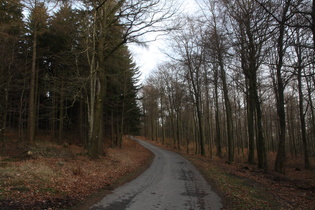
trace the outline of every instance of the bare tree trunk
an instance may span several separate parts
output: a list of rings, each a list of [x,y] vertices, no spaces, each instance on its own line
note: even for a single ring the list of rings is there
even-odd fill
[[[279,141],[278,150],[275,163],[275,169],[276,171],[281,173],[285,173],[286,153],[285,147],[286,143],[286,119],[285,112],[284,89],[284,85],[282,75],[283,57],[285,52],[284,47],[284,41],[285,25],[287,17],[286,16],[290,5],[290,1],[289,1],[285,3],[282,13],[282,15],[281,19],[279,23],[279,36],[277,42],[278,61],[277,62],[276,76],[277,84],[275,88],[276,90],[277,111],[279,122],[280,129],[279,132]]]
[[[311,90],[312,92],[312,87],[311,82],[309,78],[306,78],[307,91],[308,101],[310,106],[311,118],[311,122],[312,128],[311,135],[313,139],[313,143],[314,142],[315,134],[315,108],[313,104]],[[315,85],[315,80],[314,83]],[[313,67],[314,69],[314,66]],[[313,145],[314,147],[314,144]]]
[[[315,1],[313,0],[312,3],[312,10],[311,15],[312,19],[311,24],[311,28],[313,35],[313,46],[315,50]]]
[[[36,94],[36,74],[37,76],[36,70],[37,50],[37,32],[35,28],[33,36],[33,46],[32,61],[31,72],[30,91],[29,98],[28,117],[28,142],[29,144],[33,144],[35,139],[35,134],[36,124],[35,126],[36,118],[35,120],[36,112],[36,102],[37,98],[35,94]]]
[[[97,158],[99,153],[99,146],[101,139],[101,127],[103,119],[104,98],[106,93],[107,83],[106,79],[105,58],[104,52],[105,50],[105,43],[107,26],[106,5],[101,5],[98,10],[94,12],[93,40],[93,48],[96,50],[92,52],[92,56],[90,73],[91,78],[90,113],[89,112],[90,119],[89,123],[90,127],[89,150],[88,152],[90,157]],[[96,30],[99,34],[96,40]]]
[[[78,115],[79,121],[79,135],[80,141],[83,145],[87,146],[87,137],[86,139],[87,135],[85,122],[86,120],[86,113],[84,112],[85,108],[84,104],[81,99],[79,102],[79,117]]]
[[[56,120],[55,121],[56,115],[56,92],[54,91],[52,91],[50,92],[51,96],[51,106],[50,121],[51,125],[50,126],[51,136],[51,140],[54,141],[55,141],[55,128],[56,130],[55,126]],[[55,89],[54,87],[53,89]]]
[[[282,79],[281,74],[281,67],[278,67],[277,72],[277,82],[278,80],[277,91],[278,95],[277,100],[277,114],[278,112],[280,130],[279,131],[279,142],[277,155],[275,165],[275,170],[278,172],[285,173],[286,152],[285,147],[286,143],[286,134],[285,136],[286,128],[285,112],[284,105],[284,88]]]
[[[63,140],[63,135],[64,119],[64,80],[62,76],[61,81],[60,91],[59,106],[59,118],[58,135],[58,142],[61,144]]]
[[[179,124],[180,120],[180,116],[179,118],[180,114],[178,109],[176,112],[176,131],[177,145],[177,149],[181,150],[180,149],[180,122]]]
[[[1,86],[0,95],[0,116],[0,143],[2,143],[1,153],[4,154],[6,146],[5,135],[4,135],[6,127],[7,114],[8,96],[8,90],[6,86],[6,88],[2,88]],[[3,89],[4,91],[1,90]],[[2,73],[1,71],[0,73]]]
[[[214,70],[214,74],[215,96],[215,113],[216,131],[216,149],[217,147],[216,155],[221,158],[222,158],[222,154],[221,137],[221,131],[219,113],[220,112],[219,107],[219,103],[218,86],[218,69],[216,66]]]
[[[201,102],[201,97],[199,91],[195,90],[195,95],[196,99],[195,104],[196,102],[196,108],[198,123],[199,135],[199,139],[200,153],[203,157],[205,155],[204,142],[204,136],[203,121],[202,117]]]
[[[296,128],[296,126],[300,126],[301,125],[296,125],[295,119],[295,115],[297,107],[296,108],[295,100],[290,100],[287,106],[287,118],[288,132],[288,136],[290,143],[290,152],[292,156],[293,157],[297,158],[297,152],[296,143],[294,142],[298,141],[299,136],[300,135],[295,133],[297,133]]]
[[[229,97],[229,92],[227,84],[226,73],[224,66],[224,57],[223,59],[224,53],[224,47],[221,39],[220,38],[220,34],[218,33],[216,19],[214,15],[214,38],[215,50],[217,55],[217,61],[220,73],[220,76],[222,81],[223,91],[223,95],[225,104],[226,114],[227,135],[228,145],[228,161],[232,163],[234,162],[234,143],[232,113],[231,105]]]
[[[103,118],[103,108],[104,104],[103,101],[105,96],[106,88],[106,82],[104,72],[101,71],[103,70],[99,70],[98,73],[97,87],[97,91],[95,97],[95,109],[93,119],[93,127],[92,134],[90,140],[89,155],[93,158],[97,158],[99,153],[99,142],[101,139],[100,135],[101,131],[101,127]]]
[[[115,111],[111,110],[111,126],[110,124],[111,130],[111,147],[115,146],[114,145],[114,141],[115,137],[114,132],[115,134],[114,121],[114,112]],[[145,137],[147,136],[145,135],[144,135]]]
[[[306,127],[304,109],[303,103],[304,101],[304,97],[302,87],[302,55],[300,47],[296,48],[298,60],[297,75],[298,82],[299,102],[299,113],[301,130],[302,134],[302,138],[304,153],[304,161],[305,169],[310,169],[310,162],[309,157],[307,140],[306,133]]]
[[[91,90],[91,96],[93,103],[91,103],[91,109],[94,110],[94,114],[92,111],[91,127],[91,133],[90,140],[89,155],[93,158],[97,158],[99,150],[98,148],[99,142],[101,139],[100,135],[102,122],[103,118],[103,113],[104,101],[106,90],[107,85],[105,71],[105,62],[104,53],[105,37],[100,35],[96,46],[97,54],[97,63],[95,71],[95,80],[91,82],[95,85],[95,89]],[[105,24],[103,21],[99,24]],[[104,30],[104,28],[100,27],[101,30]],[[94,102],[94,107],[92,106]],[[101,20],[105,21],[104,19]]]
[[[261,108],[257,91],[257,87],[255,87],[254,90],[255,90],[255,94],[254,96],[255,100],[255,104],[257,120],[257,148],[258,164],[258,168],[263,169],[266,171],[268,170],[267,153],[264,138],[263,134],[262,119],[262,115]]]
[[[163,93],[161,90],[160,94],[161,92],[160,97],[160,102],[161,106],[160,110],[161,124],[161,128],[162,130],[161,129],[162,135],[161,133],[162,137],[162,145],[164,145],[165,141],[165,132],[164,117],[164,108]]]
[[[221,77],[223,84],[223,91],[225,104],[226,112],[227,127],[228,143],[228,161],[231,163],[235,162],[234,161],[234,140],[232,114],[231,104],[230,101],[228,91],[227,83],[226,78],[226,74],[223,65],[224,64],[220,62],[221,64]]]
[[[250,92],[249,84],[247,84],[247,90],[246,94],[247,102],[247,123],[248,141],[248,163],[250,164],[254,164],[255,162],[255,148],[254,129],[254,112],[253,101]],[[246,83],[248,83],[248,79],[246,79]]]

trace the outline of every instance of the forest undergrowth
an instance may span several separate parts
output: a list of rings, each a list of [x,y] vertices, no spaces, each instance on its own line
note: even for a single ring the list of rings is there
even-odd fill
[[[102,156],[96,160],[92,160],[86,155],[86,151],[83,147],[76,145],[61,145],[50,143],[44,140],[37,142],[31,147],[12,141],[6,145],[6,155],[0,156],[0,209],[68,209],[81,203],[84,205],[89,200],[96,201],[102,194],[107,193],[118,185],[139,175],[152,162],[153,154],[133,141],[124,139],[122,149],[106,147],[106,156]],[[302,157],[295,158],[288,157],[285,175],[277,173],[272,169],[275,157],[274,153],[269,155],[269,171],[265,172],[252,165],[246,164],[242,155],[236,157],[237,162],[232,164],[227,163],[225,158],[220,159],[216,157],[210,158],[192,154],[194,149],[190,149],[190,154],[184,153],[184,147],[180,150],[174,149],[170,144],[162,145],[156,142],[150,141],[152,143],[179,153],[191,161],[207,180],[215,192],[219,194],[224,204],[224,209],[315,209],[315,170],[304,170]],[[314,157],[311,162],[314,163]]]
[[[304,170],[303,165],[303,156],[296,157],[288,156],[286,166],[286,173],[282,174],[275,172],[273,168],[276,154],[269,152],[268,159],[269,168],[268,172],[258,169],[256,165],[251,165],[246,163],[246,155],[240,154],[235,156],[236,162],[231,164],[224,158],[219,158],[214,155],[210,159],[209,154],[206,156],[195,155],[193,146],[190,146],[189,152],[191,153],[187,154],[185,146],[180,150],[174,148],[171,143],[165,142],[165,145],[155,141],[149,141],[152,143],[159,146],[179,153],[191,161],[196,168],[201,172],[215,192],[221,197],[224,205],[224,209],[304,209],[315,210],[315,174],[314,165],[312,170]],[[311,157],[311,163],[315,164],[315,158]]]
[[[141,172],[142,168],[149,165],[153,155],[148,150],[131,140],[124,140],[122,147],[106,148],[106,156],[102,156],[96,160],[91,160],[87,155],[86,150],[82,147],[75,145],[61,145],[50,143],[44,140],[40,142],[38,141],[32,146],[28,146],[15,142],[7,143],[6,147],[7,154],[0,157],[0,209],[68,209],[71,207],[87,200],[96,193],[106,190],[108,191],[114,188],[118,183],[126,181]]]

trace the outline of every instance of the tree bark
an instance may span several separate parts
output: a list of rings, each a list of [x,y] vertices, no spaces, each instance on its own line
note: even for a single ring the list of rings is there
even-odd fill
[[[247,100],[247,123],[248,141],[248,163],[250,164],[254,164],[255,162],[255,147],[254,128],[254,106],[252,98],[250,92],[251,91],[249,85],[250,84],[247,84],[247,91],[246,96]],[[247,78],[245,83],[249,83]]]
[[[285,52],[284,47],[285,24],[287,20],[287,14],[290,4],[290,0],[285,3],[282,13],[282,16],[279,22],[279,36],[277,40],[277,47],[278,59],[276,67],[276,81],[277,79],[276,93],[277,111],[279,123],[279,139],[278,150],[275,163],[275,171],[285,174],[286,152],[285,148],[286,142],[286,119],[285,112],[284,89],[284,85],[282,75],[283,57]]]
[[[257,87],[254,87],[255,93],[254,93],[256,113],[257,119],[257,148],[258,164],[258,168],[263,169],[266,171],[268,170],[267,153],[264,138],[263,134],[262,119],[262,113],[259,98],[257,91]]]
[[[59,144],[62,144],[63,139],[63,135],[64,119],[64,80],[62,75],[61,82],[60,90],[59,107],[59,118],[58,135],[58,140]]]
[[[103,119],[104,100],[106,92],[107,84],[106,80],[105,57],[104,53],[105,49],[105,41],[106,37],[105,36],[107,28],[106,27],[106,18],[105,8],[100,8],[100,10],[95,12],[94,19],[95,17],[95,21],[94,30],[99,30],[98,40],[96,40],[96,32],[94,31],[93,41],[95,45],[96,55],[95,59],[96,62],[94,68],[92,67],[91,77],[93,75],[91,82],[93,86],[91,88],[91,99],[92,103],[90,104],[91,108],[91,116],[92,116],[90,124],[91,133],[90,138],[90,142],[89,149],[88,153],[91,158],[98,158],[99,152],[99,146],[101,139],[100,135],[101,133],[101,127]],[[96,15],[97,12],[99,12],[99,16]],[[106,5],[102,6],[105,7]]]
[[[36,118],[35,120],[36,112],[36,100],[37,98],[35,94],[36,94],[36,74],[37,76],[36,70],[37,50],[37,31],[38,30],[34,29],[33,40],[33,44],[32,61],[31,72],[30,91],[29,98],[28,117],[28,143],[32,145],[34,142],[35,138],[35,134],[36,124],[35,126]]]
[[[218,69],[216,65],[214,68],[214,74],[215,96],[215,113],[216,131],[216,145],[217,149],[216,154],[218,157],[222,158],[222,154],[221,139],[221,133],[220,120],[219,115],[220,117],[219,103],[218,86],[218,78],[219,80],[218,73]]]
[[[228,141],[228,161],[231,163],[235,162],[234,161],[234,140],[232,114],[231,104],[230,101],[228,91],[227,83],[226,78],[226,74],[223,66],[223,62],[222,61],[218,61],[220,62],[220,66],[221,78],[223,85],[223,92],[225,104],[226,112],[227,133]]]
[[[231,163],[235,162],[234,161],[234,143],[232,113],[231,105],[229,96],[229,92],[227,84],[226,74],[224,66],[223,54],[224,52],[222,40],[220,38],[220,34],[218,33],[216,19],[214,16],[214,38],[215,52],[217,57],[216,58],[218,65],[223,88],[223,94],[226,111],[226,123],[227,129],[228,149],[228,161]]]
[[[299,102],[299,110],[300,124],[302,135],[303,148],[304,156],[304,165],[305,169],[310,169],[310,162],[309,157],[307,140],[306,133],[306,125],[305,121],[304,108],[303,104],[304,98],[302,87],[302,69],[303,69],[301,65],[302,63],[302,59],[301,54],[299,46],[297,50],[298,61],[297,74],[298,80],[298,84]]]
[[[93,120],[93,128],[90,140],[90,144],[88,153],[91,158],[98,158],[99,152],[99,143],[101,140],[101,136],[100,136],[103,117],[103,109],[104,105],[103,101],[105,97],[106,87],[106,83],[105,74],[103,71],[106,69],[100,69],[97,73],[98,80],[97,81],[97,91],[95,97],[95,106]]]

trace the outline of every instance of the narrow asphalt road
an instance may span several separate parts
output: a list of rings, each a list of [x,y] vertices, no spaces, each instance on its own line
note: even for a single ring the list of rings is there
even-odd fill
[[[94,210],[151,210],[160,209],[163,210],[201,210],[218,209],[222,208],[221,201],[217,194],[215,194],[202,176],[190,162],[178,154],[170,151],[159,148],[149,143],[139,140],[135,140],[153,152],[155,156],[154,160],[149,168],[136,179],[122,186],[115,189],[112,194],[108,195],[89,209]]]

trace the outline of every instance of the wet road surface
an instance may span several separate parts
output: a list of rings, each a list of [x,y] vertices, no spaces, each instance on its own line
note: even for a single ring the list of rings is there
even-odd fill
[[[170,151],[159,148],[147,142],[135,140],[153,152],[155,156],[154,160],[149,168],[136,179],[122,186],[115,189],[112,193],[108,195],[89,209],[94,210],[153,210],[157,209],[166,210],[199,210],[220,209],[222,206],[220,198],[215,194],[202,176],[190,162],[178,154]]]

